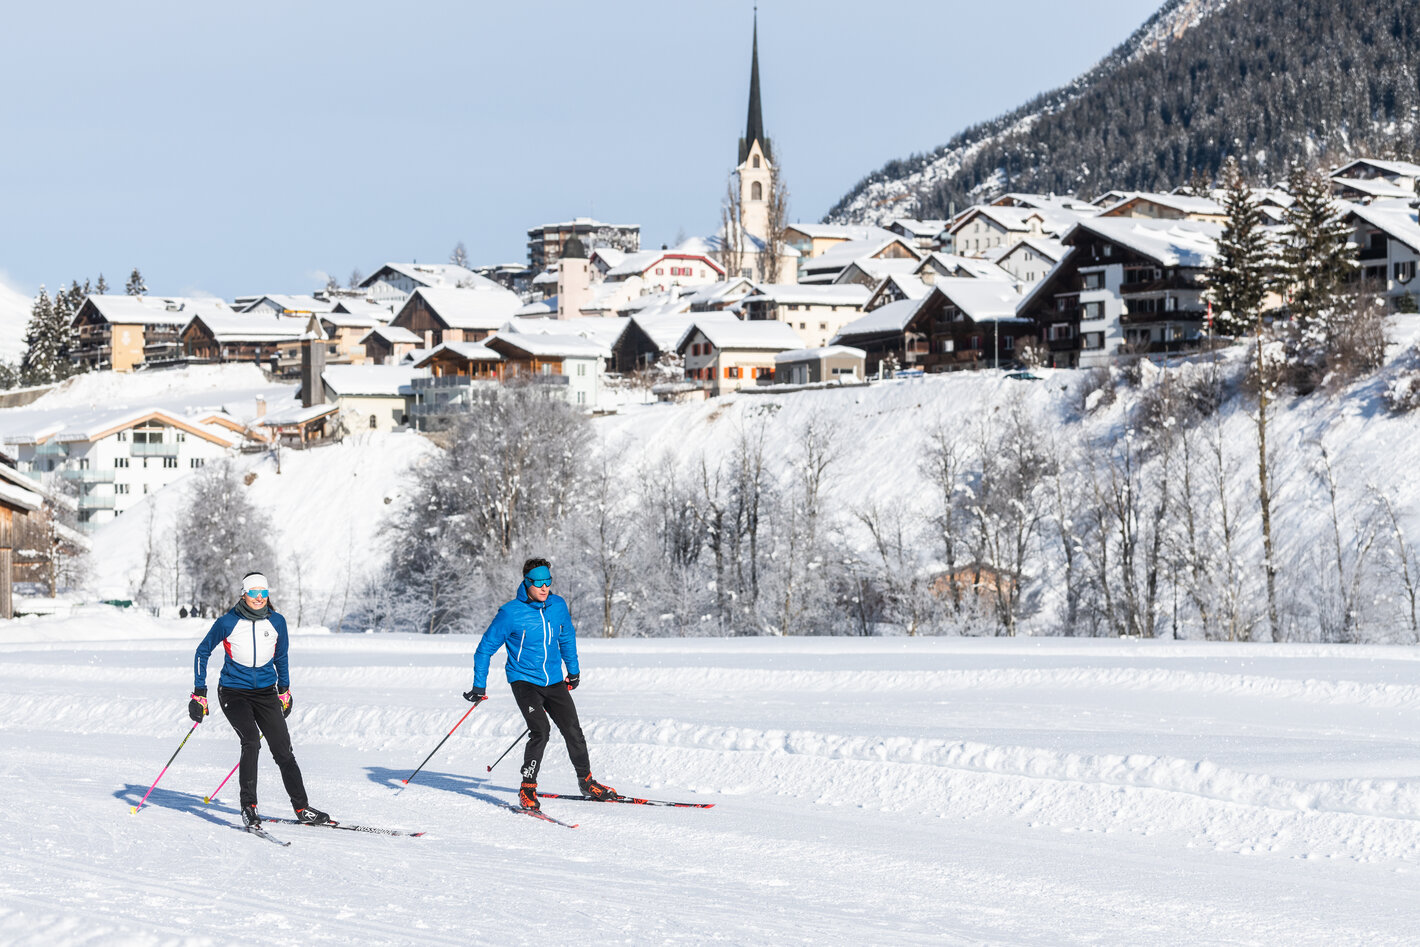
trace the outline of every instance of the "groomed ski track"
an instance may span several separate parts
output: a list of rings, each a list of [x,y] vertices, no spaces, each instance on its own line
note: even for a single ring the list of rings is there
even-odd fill
[[[583,685],[576,694],[597,777],[627,794],[717,803],[711,810],[543,803],[548,814],[580,824],[576,832],[497,811],[515,798],[520,749],[486,774],[484,769],[524,727],[495,665],[491,696],[398,798],[397,784],[463,713],[475,638],[294,634],[292,739],[314,803],[344,821],[428,831],[421,839],[285,829],[286,849],[239,837],[235,777],[211,805],[201,803],[237,760],[236,738],[220,714],[201,725],[138,816],[128,814],[183,734],[191,652],[204,623],[151,621],[104,612],[100,617],[12,622],[0,638],[0,943],[226,943],[272,936],[299,943],[590,943],[1408,944],[1420,923],[1420,655],[1408,649],[1035,640],[767,639],[582,641]],[[554,734],[541,785],[550,792],[576,792],[572,771]],[[260,807],[273,815],[289,815],[276,768],[263,750]]]

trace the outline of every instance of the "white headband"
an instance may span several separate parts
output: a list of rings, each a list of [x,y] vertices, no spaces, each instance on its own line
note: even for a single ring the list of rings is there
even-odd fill
[[[260,573],[254,573],[247,576],[243,579],[242,588],[243,592],[259,589],[270,589],[266,577]]]

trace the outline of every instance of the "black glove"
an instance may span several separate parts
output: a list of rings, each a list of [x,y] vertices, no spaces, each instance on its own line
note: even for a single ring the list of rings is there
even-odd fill
[[[474,704],[487,700],[486,691],[485,687],[475,686],[462,695],[466,700]]]
[[[293,702],[292,696],[288,687],[285,691],[282,691],[277,694],[278,699],[281,703],[283,719],[288,718],[292,710]]]
[[[195,689],[189,699],[188,710],[190,718],[196,723],[200,723],[208,711],[206,696],[208,690],[204,687]]]
[[[580,682],[580,673],[576,674],[569,674],[565,680],[566,685],[569,691],[576,689]]]

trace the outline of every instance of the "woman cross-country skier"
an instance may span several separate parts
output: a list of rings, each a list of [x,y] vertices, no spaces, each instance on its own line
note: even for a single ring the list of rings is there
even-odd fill
[[[297,819],[306,823],[328,823],[329,815],[309,805],[300,770],[293,755],[286,720],[292,708],[288,667],[288,634],[285,619],[270,607],[268,582],[264,575],[253,571],[242,578],[242,593],[234,607],[217,619],[195,650],[195,683],[188,707],[190,718],[199,723],[208,712],[206,677],[208,657],[220,642],[226,652],[218,684],[218,700],[226,717],[241,738],[239,785],[242,820],[247,827],[261,825],[256,811],[259,746],[263,734],[277,764]]]
[[[603,802],[618,798],[615,790],[592,779],[586,743],[570,693],[580,682],[574,627],[564,598],[551,593],[550,563],[544,558],[532,558],[523,563],[523,580],[514,599],[502,606],[484,633],[475,653],[474,686],[462,696],[474,704],[486,699],[486,681],[492,657],[501,646],[507,649],[506,673],[513,694],[526,721],[530,735],[526,747],[518,802],[523,808],[538,809],[537,777],[550,734],[549,715],[561,734],[577,775],[582,795]],[[565,661],[568,676],[561,676]]]

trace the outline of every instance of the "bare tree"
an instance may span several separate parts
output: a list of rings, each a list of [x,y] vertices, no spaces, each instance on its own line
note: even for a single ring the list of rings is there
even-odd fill
[[[818,412],[811,416],[798,431],[796,457],[791,466],[790,481],[782,507],[785,522],[780,532],[785,544],[779,570],[780,592],[779,626],[783,634],[800,634],[810,630],[808,617],[813,610],[823,606],[829,596],[824,567],[827,553],[821,542],[824,536],[823,492],[841,452],[838,428],[824,412]]]
[[[1376,536],[1376,529],[1368,523],[1357,523],[1351,540],[1344,539],[1338,504],[1338,483],[1328,450],[1318,443],[1319,456],[1315,472],[1319,482],[1326,494],[1330,529],[1329,565],[1334,569],[1334,586],[1329,569],[1308,586],[1319,601],[1318,617],[1322,639],[1349,643],[1360,641],[1361,595],[1367,560]],[[1314,554],[1321,556],[1320,548],[1313,547]]]
[[[1417,621],[1417,582],[1420,578],[1420,564],[1417,560],[1415,549],[1408,541],[1401,527],[1396,507],[1390,496],[1380,491],[1375,485],[1370,485],[1369,491],[1385,513],[1385,523],[1392,540],[1392,547],[1387,551],[1392,561],[1392,570],[1401,578],[1412,643],[1420,643],[1420,625]]]
[[[785,246],[784,234],[788,225],[787,203],[788,190],[782,179],[778,164],[771,164],[768,192],[766,199],[766,231],[763,243],[758,252],[758,269],[765,283],[780,283],[782,254]]]
[[[449,258],[449,262],[454,265],[466,268],[469,266],[469,257],[463,241],[459,240],[451,252]]]
[[[932,487],[936,509],[932,519],[948,579],[949,599],[954,610],[960,610],[963,603],[963,590],[956,571],[961,557],[962,533],[966,528],[963,490],[970,451],[964,443],[959,422],[941,414],[928,432],[919,470]]]
[[[732,178],[727,187],[726,197],[722,201],[719,258],[728,278],[735,278],[743,275],[746,252],[745,235],[742,220],[742,209],[739,196]]]
[[[590,572],[595,593],[601,607],[602,637],[615,637],[630,607],[631,597],[625,587],[632,574],[631,548],[638,536],[630,521],[633,499],[617,480],[607,456],[602,455],[590,481],[589,488],[584,498],[587,506],[574,533],[578,539],[579,560]]]

